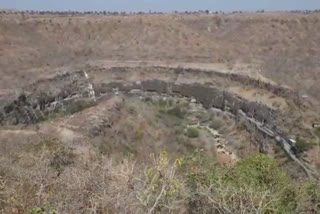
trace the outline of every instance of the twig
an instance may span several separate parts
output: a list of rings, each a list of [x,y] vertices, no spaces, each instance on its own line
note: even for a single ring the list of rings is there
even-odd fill
[[[162,188],[160,193],[155,202],[153,206],[149,211],[148,214],[152,214],[153,211],[156,207],[157,206],[160,199],[161,198],[164,191],[166,187],[166,186],[165,184]]]

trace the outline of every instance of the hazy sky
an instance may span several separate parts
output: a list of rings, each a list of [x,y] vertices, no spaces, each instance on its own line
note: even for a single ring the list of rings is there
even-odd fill
[[[320,0],[0,0],[0,8],[12,9],[31,10],[77,10],[81,11],[90,10],[126,11],[146,11],[150,10],[155,11],[172,11],[177,10],[181,11],[188,10],[221,10],[225,11],[240,10],[257,10],[261,9],[270,10],[284,10],[307,9],[320,9]]]

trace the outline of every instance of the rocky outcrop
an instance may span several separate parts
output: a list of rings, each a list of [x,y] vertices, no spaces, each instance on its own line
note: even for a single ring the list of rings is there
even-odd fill
[[[51,79],[42,80],[35,83],[26,88],[25,91],[28,91],[28,94],[22,94],[13,101],[7,105],[5,105],[0,113],[0,124],[4,125],[33,124],[46,119],[51,113],[63,111],[67,111],[69,106],[74,106],[74,103],[83,99],[95,100],[92,84],[89,82],[88,77],[84,72],[80,71],[78,72],[61,74]]]
[[[78,99],[85,98],[91,99],[95,101],[97,97],[102,96],[107,93],[111,93],[115,89],[124,92],[129,92],[132,90],[139,90],[149,92],[153,92],[169,94],[175,94],[181,96],[194,98],[206,108],[215,108],[230,112],[236,116],[240,110],[250,117],[255,119],[271,128],[275,126],[277,112],[262,104],[251,102],[240,97],[223,90],[205,85],[197,84],[177,84],[174,82],[168,82],[161,80],[150,80],[139,82],[128,83],[118,82],[113,82],[94,85],[90,81],[88,74],[83,71],[78,71],[73,73],[66,73],[58,75],[54,78],[39,81],[28,87],[26,90],[31,91],[28,95],[22,94],[15,100],[3,108],[0,119],[4,124],[26,124],[35,123],[41,120],[51,112],[63,111],[71,103]]]
[[[120,82],[112,82],[108,84],[96,85],[97,89],[96,94],[101,96],[101,91],[106,92],[104,93],[111,92],[115,88],[120,91],[128,93],[133,90],[138,90],[148,92],[154,92],[164,94],[177,95],[187,97],[193,97],[207,109],[211,108],[215,108],[230,112],[237,116],[239,109],[245,113],[250,117],[254,118],[262,123],[272,127],[275,125],[276,119],[278,112],[270,108],[265,105],[258,103],[249,101],[229,92],[219,89],[199,84],[176,84],[172,82],[167,82],[160,80],[149,80],[147,81],[143,81],[139,84],[134,83],[130,84],[129,83],[123,84]]]
[[[145,73],[151,76],[155,74],[160,74],[171,80],[165,82],[176,82],[176,80],[185,75],[187,77],[201,77],[209,79],[207,80],[212,80],[216,79],[221,80],[227,80],[232,83],[237,83],[247,87],[255,88],[259,88],[267,91],[276,95],[277,96],[293,100],[297,104],[301,104],[298,94],[294,90],[274,84],[257,79],[241,74],[222,72],[211,70],[206,70],[187,68],[172,68],[157,66],[152,67],[138,67],[134,68],[130,67],[121,67],[105,68],[95,67],[90,70],[91,74],[98,73],[111,74],[121,81],[125,76],[135,72]],[[151,89],[156,86],[147,86],[145,87]],[[161,84],[155,82],[153,84]],[[159,79],[158,77],[153,79]]]

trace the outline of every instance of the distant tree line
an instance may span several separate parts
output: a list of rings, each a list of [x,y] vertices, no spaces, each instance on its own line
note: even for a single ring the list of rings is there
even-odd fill
[[[44,11],[36,10],[27,10],[23,11],[9,10],[0,10],[0,14],[16,14],[16,15],[20,14],[25,15],[25,14],[36,15],[48,15],[69,16],[91,15],[99,15],[103,16],[104,15],[113,16],[122,15],[120,16],[133,15],[155,14],[162,14],[165,12],[159,12],[151,11],[151,10],[147,12],[139,11],[141,12],[128,12],[106,11],[70,11],[72,10],[66,11],[52,11],[48,10]],[[243,13],[243,11],[234,11],[230,12],[216,11],[204,10],[200,10],[198,11],[175,11],[172,13],[177,14],[228,14],[233,13],[231,14]],[[305,14],[315,13],[319,13],[320,9],[316,10],[299,10],[285,11],[287,12]],[[256,13],[263,13],[266,11],[264,10],[257,10]]]

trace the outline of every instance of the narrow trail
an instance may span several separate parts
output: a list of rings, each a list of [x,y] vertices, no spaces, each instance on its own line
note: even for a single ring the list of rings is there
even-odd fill
[[[235,68],[235,69],[230,68],[226,65],[221,63],[201,63],[179,62],[175,62],[153,61],[123,61],[101,60],[94,61],[90,61],[89,64],[93,66],[103,67],[107,68],[118,67],[162,67],[170,68],[197,69],[205,71],[210,71],[217,72],[223,74],[236,74],[250,77],[250,78],[274,85],[278,85],[273,81],[263,76],[260,70],[256,69],[249,69],[249,67],[246,69],[239,69]]]
[[[201,124],[199,123],[195,125],[188,125],[188,127],[191,127],[205,130],[211,135],[215,142],[216,149],[218,154],[223,154],[227,155],[232,162],[236,162],[239,159],[236,154],[227,150],[226,145],[226,140],[220,135],[218,131],[212,128],[209,125],[205,124]]]
[[[290,157],[293,160],[302,168],[309,177],[312,177],[318,180],[319,179],[319,175],[313,170],[311,168],[306,162],[296,156],[295,152],[293,151],[294,147],[285,136],[283,136],[276,131],[269,128],[265,126],[261,123],[253,118],[248,117],[245,113],[240,111],[240,115],[245,119],[256,126],[257,129],[263,133],[274,139],[278,142],[282,144],[282,147],[284,150]]]

